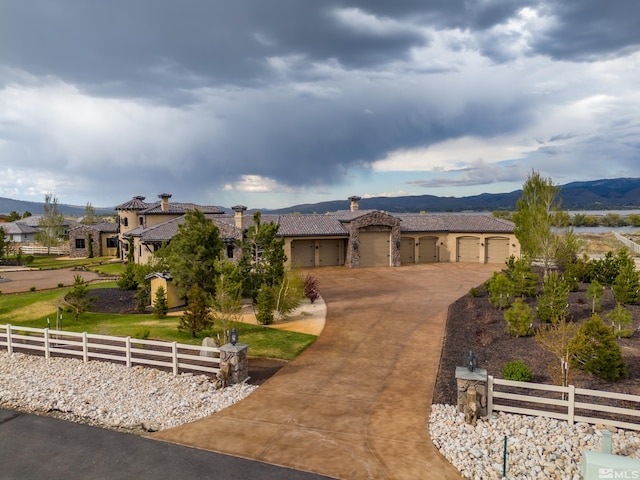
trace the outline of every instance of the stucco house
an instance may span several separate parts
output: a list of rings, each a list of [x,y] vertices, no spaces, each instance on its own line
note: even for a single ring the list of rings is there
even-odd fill
[[[374,210],[359,210],[359,196],[349,197],[350,209],[327,214],[309,214],[262,215],[262,222],[273,222],[279,226],[278,235],[283,239],[288,265],[304,267],[345,266],[353,268],[380,266],[400,266],[418,263],[445,262],[503,263],[512,255],[520,257],[520,245],[513,232],[514,223],[485,214],[395,214]],[[244,231],[253,224],[253,217],[246,213],[246,207],[240,205],[233,207],[234,214],[227,214],[217,207],[170,202],[171,194],[159,194],[160,202],[146,203],[144,197],[138,196],[116,207],[118,212],[120,229],[119,238],[122,259],[127,258],[129,248],[134,248],[132,253],[135,263],[147,263],[156,250],[175,235],[188,210],[198,208],[219,228],[225,247],[225,256],[236,259]]]

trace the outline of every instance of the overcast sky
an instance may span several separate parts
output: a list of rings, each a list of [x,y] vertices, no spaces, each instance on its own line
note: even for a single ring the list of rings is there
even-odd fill
[[[108,0],[0,0],[0,196],[40,202],[49,191],[62,203],[111,207],[139,194],[154,202],[160,192],[173,193],[173,201],[228,206],[242,204],[252,208],[272,208],[359,196],[423,195],[457,196],[518,190],[532,168],[559,184],[590,179],[640,176],[640,2],[636,0],[350,0]]]

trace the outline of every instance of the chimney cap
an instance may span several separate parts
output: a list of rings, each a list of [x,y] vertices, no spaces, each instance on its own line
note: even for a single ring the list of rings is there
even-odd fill
[[[247,210],[247,207],[243,205],[235,205],[237,206],[232,206],[231,209],[236,212],[243,212]]]
[[[361,197],[356,195],[348,197],[348,200],[352,201],[352,202],[361,200]]]
[[[146,197],[142,195],[137,195],[133,197],[133,199],[141,201],[144,201]]]
[[[168,199],[172,197],[172,194],[166,193],[160,193],[162,194],[158,194],[158,197],[162,199]]]

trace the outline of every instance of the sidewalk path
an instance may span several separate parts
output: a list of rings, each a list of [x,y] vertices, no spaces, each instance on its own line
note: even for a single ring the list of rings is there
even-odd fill
[[[428,478],[449,479],[460,478],[460,474],[440,455],[428,437],[428,418],[440,353],[448,305],[487,279],[499,266],[449,263],[387,268],[350,269],[342,267],[325,267],[310,272],[319,279],[321,293],[328,307],[325,329],[317,341],[300,356],[288,364],[245,400],[215,415],[196,422],[154,434],[153,438],[344,479],[417,479]]]

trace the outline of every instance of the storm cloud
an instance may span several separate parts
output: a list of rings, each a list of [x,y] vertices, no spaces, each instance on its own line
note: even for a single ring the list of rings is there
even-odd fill
[[[443,196],[517,189],[532,168],[559,182],[636,175],[640,137],[638,76],[640,33],[633,21],[640,16],[640,6],[633,0],[604,3],[594,0],[575,2],[486,0],[473,1],[349,1],[273,0],[269,2],[187,0],[183,2],[146,0],[91,2],[80,0],[6,0],[0,6],[0,196],[40,201],[44,192],[54,192],[63,203],[114,205],[138,193],[149,195],[169,190],[178,201],[262,207],[381,193],[423,194],[426,189]]]

